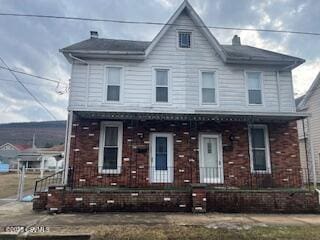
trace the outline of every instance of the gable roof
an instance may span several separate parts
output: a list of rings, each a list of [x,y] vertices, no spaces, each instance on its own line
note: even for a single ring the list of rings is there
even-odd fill
[[[320,84],[320,71],[317,76],[306,93],[303,97],[303,98],[299,103],[297,107],[297,110],[303,110],[305,108],[308,101],[315,91],[319,88]]]
[[[246,45],[223,45],[223,49],[224,48],[227,55],[227,62],[231,63],[234,61],[236,62],[240,60],[245,61],[247,61],[247,63],[254,62],[255,64],[259,62],[260,61],[261,63],[268,62],[272,62],[276,65],[277,64],[281,64],[287,62],[288,64],[293,63],[291,64],[298,63],[296,64],[305,62],[304,61],[303,59],[283,54],[274,52],[267,50],[250,46]]]
[[[305,95],[303,95],[297,98],[295,98],[295,104],[297,108],[303,99]]]
[[[234,45],[221,45],[214,36],[187,0],[184,0],[179,7],[151,42],[145,41],[137,41],[95,38],[91,38],[72,45],[61,49],[60,50],[70,62],[71,60],[71,54],[77,57],[98,58],[122,58],[145,59],[153,50],[160,40],[183,12],[187,13],[196,26],[199,26],[200,31],[208,41],[211,46],[219,55],[223,62],[233,64],[237,63],[242,64],[259,64],[280,65],[292,69],[302,64],[305,60],[299,58],[270,51],[249,46],[243,45],[236,46]]]
[[[0,149],[1,149],[5,146],[10,146],[16,150],[17,151],[21,151],[26,149],[29,148],[29,145],[23,144],[12,144],[8,142],[2,145],[0,145]]]
[[[137,41],[127,40],[111,39],[92,38],[82,41],[61,49],[62,52],[68,51],[69,52],[80,52],[78,51],[89,52],[87,51],[95,52],[93,51],[100,52],[114,51],[125,52],[140,52],[144,54],[144,52],[150,44],[150,42],[146,41]]]
[[[209,43],[224,61],[226,56],[222,47],[217,40],[212,34],[211,32],[206,26],[200,17],[193,8],[187,0],[184,0],[177,10],[152,41],[148,48],[146,50],[146,55],[147,57],[152,50],[153,50],[156,45],[169,29],[171,26],[177,19],[182,13],[184,11],[187,13],[192,20],[197,26],[201,26],[199,29],[204,36],[206,37],[209,42]]]

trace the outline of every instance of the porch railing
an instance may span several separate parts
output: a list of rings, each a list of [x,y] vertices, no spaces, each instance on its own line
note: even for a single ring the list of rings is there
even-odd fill
[[[310,188],[310,182],[307,168],[274,168],[269,172],[258,171],[252,172],[250,168],[236,167],[228,169],[218,168],[174,167],[159,166],[157,167],[133,166],[122,166],[121,168],[110,170],[103,170],[103,167],[91,166],[75,166],[69,169],[68,176],[68,187],[73,188],[84,188],[97,187],[101,188],[112,187],[143,188],[159,188],[182,187],[190,187],[190,184],[203,183],[213,187],[233,189],[257,189],[280,188]]]
[[[43,192],[48,190],[49,186],[60,184],[62,184],[64,174],[64,170],[61,170],[55,173],[40,179],[35,182],[34,192]]]

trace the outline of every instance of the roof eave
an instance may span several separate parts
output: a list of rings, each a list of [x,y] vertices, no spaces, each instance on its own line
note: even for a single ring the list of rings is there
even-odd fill
[[[293,69],[305,62],[305,60],[301,59],[294,60],[292,61],[286,61],[268,60],[256,58],[246,57],[248,58],[242,57],[233,58],[235,57],[229,57],[226,59],[226,63],[233,64],[241,64],[260,65],[274,65],[283,66],[286,68]]]
[[[70,63],[74,61],[71,57],[70,59],[70,54],[75,55],[73,56],[78,57],[86,59],[90,59],[94,58],[99,59],[119,59],[140,60],[144,60],[145,58],[145,52],[143,51],[97,51],[77,50],[68,50],[60,49],[59,51],[63,53],[63,54]]]

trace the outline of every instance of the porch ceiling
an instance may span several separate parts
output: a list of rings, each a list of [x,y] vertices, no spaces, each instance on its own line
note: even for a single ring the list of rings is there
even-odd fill
[[[168,113],[146,112],[109,112],[87,111],[75,111],[74,113],[78,116],[82,118],[89,119],[103,119],[126,120],[151,120],[186,121],[231,121],[254,122],[278,122],[293,121],[305,118],[310,114],[298,112],[300,113],[263,113],[253,112],[249,113],[239,112],[208,112],[186,113]]]

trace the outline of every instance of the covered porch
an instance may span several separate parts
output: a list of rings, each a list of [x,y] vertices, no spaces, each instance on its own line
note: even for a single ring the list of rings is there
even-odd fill
[[[206,113],[186,114],[90,112],[75,112],[73,118],[67,179],[67,185],[73,188],[108,187],[139,188],[187,187],[197,183],[206,184],[211,187],[230,189],[291,188],[302,188],[309,184],[309,166],[302,168],[300,163],[297,133],[296,120],[306,116],[295,113],[277,115],[269,114],[239,115],[235,113],[218,113],[212,114]]]

